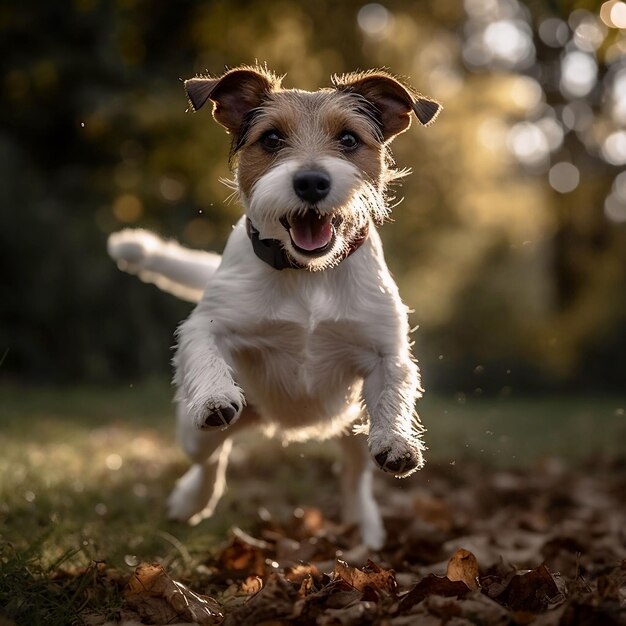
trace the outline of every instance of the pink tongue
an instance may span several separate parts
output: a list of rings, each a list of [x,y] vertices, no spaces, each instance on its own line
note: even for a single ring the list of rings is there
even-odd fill
[[[313,251],[324,247],[331,241],[333,234],[332,224],[330,216],[319,216],[310,210],[305,216],[292,218],[290,222],[291,230],[291,237],[294,244],[300,248],[307,251]]]

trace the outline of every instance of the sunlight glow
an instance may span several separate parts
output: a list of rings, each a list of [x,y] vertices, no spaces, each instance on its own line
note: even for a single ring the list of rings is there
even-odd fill
[[[105,460],[105,464],[108,469],[112,471],[116,471],[120,469],[123,464],[123,459],[119,454],[113,453],[107,456]]]
[[[617,2],[611,7],[610,14],[610,20],[612,24],[615,28],[626,28],[626,4],[623,2]]]
[[[530,122],[521,122],[513,126],[510,130],[507,139],[507,144],[510,150],[519,161],[524,164],[530,166],[542,164],[547,158],[549,154],[549,145],[546,136],[538,126]]]
[[[531,111],[540,104],[544,96],[543,90],[538,82],[533,78],[526,76],[519,76],[514,81],[510,89],[511,98],[516,105],[528,111]]]
[[[531,36],[525,23],[518,20],[499,20],[488,25],[483,34],[484,45],[490,51],[494,58],[509,66],[513,67],[525,61],[530,61],[534,55],[534,48]]]
[[[468,66],[477,68],[482,67],[512,69],[522,69],[530,67],[535,59],[535,48],[527,10],[515,0],[465,0],[464,6],[469,18],[464,27],[465,39],[463,50],[463,58]]]
[[[563,57],[561,65],[561,80],[560,85],[562,93],[566,96],[571,97],[583,97],[590,93],[596,83],[598,70],[597,64],[594,58],[590,55],[584,52],[578,51],[573,51],[568,53]]]
[[[547,140],[550,151],[552,152],[560,148],[563,142],[564,134],[562,126],[557,120],[552,117],[544,117],[536,122],[536,124],[543,133]]]

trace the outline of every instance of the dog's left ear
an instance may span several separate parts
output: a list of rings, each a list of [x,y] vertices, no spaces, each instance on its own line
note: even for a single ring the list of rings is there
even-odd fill
[[[408,129],[411,123],[411,112],[414,112],[421,125],[427,126],[434,122],[442,108],[440,104],[434,100],[413,92],[393,77],[385,72],[376,71],[372,72],[347,74],[333,77],[333,84],[337,90],[359,94],[375,107],[379,116],[384,140],[387,141]]]

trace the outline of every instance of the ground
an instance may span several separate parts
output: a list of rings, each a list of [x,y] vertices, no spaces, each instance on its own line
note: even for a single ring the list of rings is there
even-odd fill
[[[110,390],[85,388],[46,391],[10,386],[0,388],[0,624],[59,625],[124,620],[137,623],[314,624],[449,624],[533,624],[570,626],[626,624],[626,398],[427,398],[421,405],[429,448],[425,470],[402,482],[378,473],[375,483],[389,535],[386,547],[377,554],[358,547],[354,530],[338,525],[337,450],[332,444],[281,447],[252,435],[244,436],[233,454],[227,494],[214,517],[193,528],[168,522],[163,517],[164,498],[187,464],[175,444],[169,385],[159,380],[153,384]]]

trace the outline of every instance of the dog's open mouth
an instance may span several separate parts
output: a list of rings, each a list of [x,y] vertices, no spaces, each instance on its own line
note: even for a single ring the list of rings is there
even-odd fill
[[[339,222],[338,218],[331,215],[321,215],[317,210],[308,210],[305,214],[294,216],[281,220],[281,222],[288,231],[293,245],[298,251],[308,255],[321,255],[330,249],[334,242],[336,235],[335,229]]]

